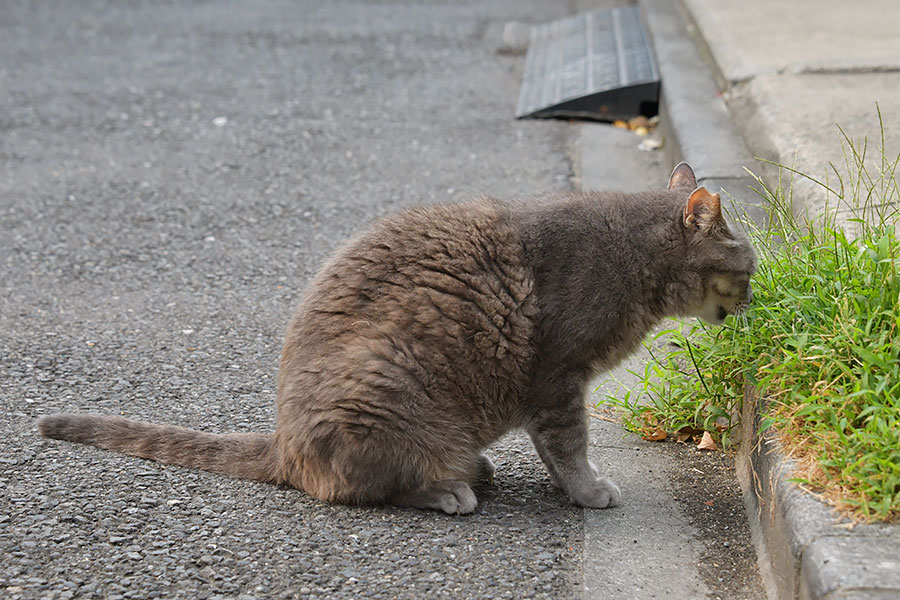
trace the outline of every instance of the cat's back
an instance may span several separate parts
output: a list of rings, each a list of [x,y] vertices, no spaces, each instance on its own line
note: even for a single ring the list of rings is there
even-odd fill
[[[525,261],[522,239],[505,206],[490,197],[460,204],[419,207],[385,218],[345,245],[317,275],[290,323],[282,359],[282,372],[293,382],[295,373],[329,368],[326,363],[345,360],[389,364],[422,380],[422,385],[441,387],[427,392],[435,397],[445,394],[489,395],[501,393],[501,387],[521,378],[530,356],[530,344],[536,315],[533,273]]]
[[[490,197],[464,203],[416,207],[384,218],[340,249],[315,278],[300,309],[301,314],[345,313],[352,316],[400,323],[416,316],[423,317],[433,308],[452,316],[465,305],[483,310],[492,322],[499,323],[507,312],[527,299],[533,293],[533,278],[530,268],[524,262],[521,236],[512,224],[506,207]]]

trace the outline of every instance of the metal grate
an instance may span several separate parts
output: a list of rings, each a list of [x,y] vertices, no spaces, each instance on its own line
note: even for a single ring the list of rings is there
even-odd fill
[[[655,114],[659,92],[659,74],[651,46],[637,5],[584,13],[533,27],[516,112],[516,117],[569,117],[607,120],[632,117],[638,114]]]

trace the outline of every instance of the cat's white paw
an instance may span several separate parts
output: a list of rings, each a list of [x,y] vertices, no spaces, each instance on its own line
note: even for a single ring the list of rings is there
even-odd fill
[[[478,504],[476,496],[468,483],[456,480],[441,480],[433,483],[429,486],[415,490],[407,490],[390,497],[387,502],[396,506],[440,510],[448,514],[459,515],[470,514],[474,512]]]
[[[574,503],[584,507],[595,508],[606,508],[618,505],[621,498],[621,493],[618,487],[606,478],[597,478],[586,483],[569,495]]]
[[[477,499],[473,491],[467,484],[460,482],[449,482],[448,489],[438,496],[438,508],[448,514],[464,515],[473,513],[477,506]]]

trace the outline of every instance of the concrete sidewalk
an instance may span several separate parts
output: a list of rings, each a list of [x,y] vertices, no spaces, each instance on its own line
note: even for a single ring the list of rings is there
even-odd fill
[[[660,63],[663,86],[661,113],[668,161],[689,160],[706,186],[721,188],[760,219],[759,198],[751,189],[745,168],[763,177],[771,187],[778,183],[778,169],[755,158],[786,165],[824,181],[835,182],[834,165],[840,173],[845,166],[839,126],[857,144],[867,141],[870,169],[880,157],[881,134],[875,105],[879,105],[885,126],[885,149],[889,158],[900,151],[900,52],[900,4],[893,0],[872,0],[857,4],[828,0],[761,0],[751,3],[715,0],[641,0]],[[829,508],[787,481],[792,466],[768,437],[742,457],[739,471],[769,598],[900,598],[900,526],[887,525],[847,527]],[[821,187],[803,178],[793,178],[794,210],[815,213],[825,207],[826,196]],[[754,424],[752,410],[744,421],[747,428]]]
[[[758,600],[765,597],[740,489],[734,478],[734,459],[724,453],[705,453],[688,444],[649,442],[634,434],[625,432],[620,423],[607,421],[606,406],[592,410],[590,458],[623,489],[623,504],[609,510],[584,510],[583,600],[605,600],[611,598],[646,600],[671,597]],[[632,132],[593,123],[583,123],[578,126],[576,177],[583,189],[663,189],[670,172],[659,153],[638,151],[638,138]],[[625,390],[637,389],[638,377],[652,356],[643,348],[610,372],[600,374],[590,387],[589,405],[597,405],[611,395],[621,398]],[[659,325],[659,331],[673,327],[674,321]]]
[[[846,173],[840,128],[858,145],[867,139],[871,166],[880,154],[880,135],[876,106],[880,107],[885,125],[885,149],[896,158],[900,146],[900,76],[900,4],[893,0],[870,0],[857,4],[833,0],[760,0],[752,3],[724,2],[713,0],[685,0],[684,4],[712,57],[728,107],[754,156],[790,166],[821,180],[836,181],[830,163]],[[805,178],[794,180],[794,198],[798,206],[814,212],[822,207],[822,189]],[[777,175],[775,167],[759,164],[750,167],[774,182]]]

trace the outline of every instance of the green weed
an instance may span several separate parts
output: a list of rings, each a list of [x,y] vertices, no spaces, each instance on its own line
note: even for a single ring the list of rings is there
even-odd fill
[[[900,520],[900,253],[897,169],[900,155],[890,160],[884,152],[884,127],[878,112],[882,135],[880,157],[874,162],[867,157],[867,140],[855,145],[841,129],[846,164],[840,169],[832,165],[829,181],[818,181],[829,204],[821,215],[794,215],[790,194],[792,177],[810,177],[784,166],[789,179],[770,189],[758,178],[758,191],[768,204],[769,228],[751,230],[751,236],[760,255],[760,266],[753,280],[754,303],[744,315],[732,317],[720,328],[684,324],[663,332],[647,343],[652,355],[635,389],[604,401],[622,409],[626,427],[651,438],[660,431],[710,431],[726,448],[731,442],[745,383],[754,384],[765,401],[764,425],[773,425],[788,455],[797,460],[795,479],[861,520]]]

